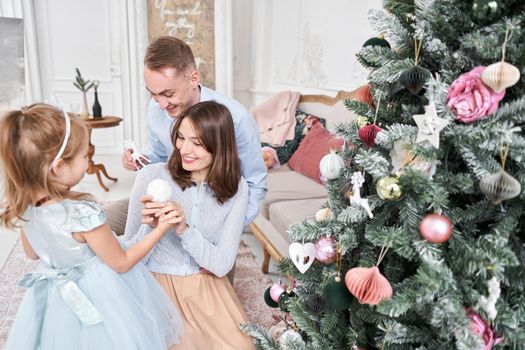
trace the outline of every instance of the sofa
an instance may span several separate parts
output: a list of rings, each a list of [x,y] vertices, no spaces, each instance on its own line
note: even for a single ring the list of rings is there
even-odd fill
[[[283,165],[277,169],[270,169],[268,173],[268,193],[259,214],[249,226],[249,230],[261,243],[264,255],[262,267],[263,273],[267,273],[271,258],[277,262],[287,255],[290,242],[287,231],[290,225],[299,223],[305,220],[314,219],[316,212],[324,207],[327,200],[327,193],[322,183],[297,171],[298,167],[296,161],[294,166],[296,170],[292,170],[292,162],[297,154],[293,153],[289,163]],[[326,132],[334,132],[336,126],[343,122],[353,122],[357,116],[345,107],[344,100],[353,98],[360,93],[359,89],[351,92],[340,91],[335,97],[331,97],[323,95],[301,95],[297,108],[307,114],[313,115],[325,119]],[[305,136],[296,152],[300,152],[301,148],[306,140]]]

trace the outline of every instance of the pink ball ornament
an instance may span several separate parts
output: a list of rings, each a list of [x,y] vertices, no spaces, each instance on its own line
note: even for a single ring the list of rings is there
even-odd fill
[[[271,299],[278,303],[279,301],[280,296],[286,291],[287,287],[287,285],[283,284],[282,281],[280,281],[273,284],[270,289],[270,295]]]
[[[452,234],[453,229],[452,224],[449,218],[443,215],[435,214],[428,214],[421,222],[419,227],[421,235],[428,241],[432,243],[442,243],[448,241]]]
[[[318,240],[315,244],[316,254],[316,259],[321,262],[325,264],[330,264],[336,262],[337,252],[336,241],[334,237],[323,237]]]

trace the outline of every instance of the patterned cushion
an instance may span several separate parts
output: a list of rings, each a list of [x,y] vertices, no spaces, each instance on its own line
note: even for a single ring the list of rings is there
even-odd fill
[[[300,145],[289,161],[288,166],[293,170],[316,181],[321,184],[319,164],[321,160],[332,148],[339,149],[344,142],[342,138],[337,138],[318,123],[316,123],[308,134],[300,144]]]
[[[284,145],[280,147],[274,147],[266,143],[261,143],[262,147],[270,147],[274,148],[278,156],[279,160],[281,164],[285,164],[290,159],[292,155],[297,149],[302,140],[315,123],[320,122],[323,126],[327,125],[325,119],[305,113],[298,109],[296,111],[296,123],[295,130],[294,139],[286,141]]]

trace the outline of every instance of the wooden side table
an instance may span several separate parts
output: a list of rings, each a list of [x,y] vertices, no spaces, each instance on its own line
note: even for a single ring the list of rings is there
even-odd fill
[[[84,119],[84,121],[88,127],[89,131],[89,139],[88,160],[89,158],[87,173],[90,174],[96,174],[98,181],[100,185],[105,191],[109,191],[102,181],[100,173],[102,173],[108,179],[116,182],[117,178],[109,176],[103,164],[101,163],[97,164],[96,165],[92,159],[95,152],[95,146],[91,142],[91,135],[92,129],[103,128],[108,128],[118,126],[122,120],[122,118],[113,116],[105,116],[101,118]]]

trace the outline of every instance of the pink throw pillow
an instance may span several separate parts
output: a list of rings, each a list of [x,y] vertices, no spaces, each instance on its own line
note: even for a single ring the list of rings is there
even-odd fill
[[[319,164],[324,155],[325,155],[333,148],[341,148],[344,140],[336,137],[328,132],[320,123],[315,123],[311,129],[301,142],[298,148],[293,154],[288,163],[289,167],[293,170],[312,179],[317,182],[322,184],[320,176]]]

